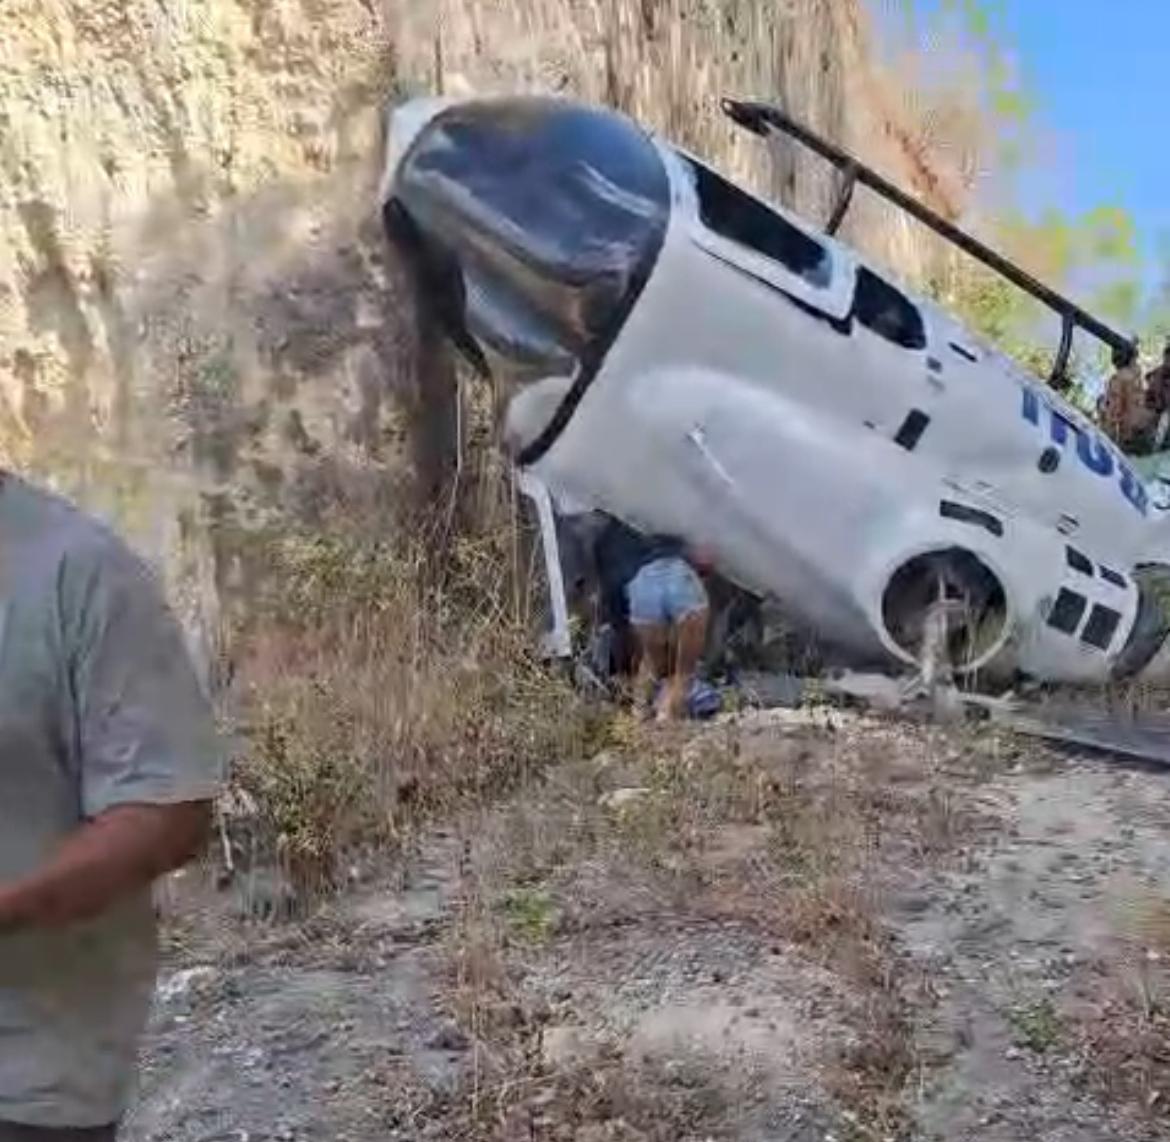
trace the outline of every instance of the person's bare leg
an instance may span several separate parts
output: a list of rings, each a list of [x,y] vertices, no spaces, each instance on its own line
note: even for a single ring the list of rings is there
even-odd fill
[[[666,698],[665,710],[668,717],[679,718],[686,713],[686,699],[690,682],[695,674],[705,647],[709,612],[707,607],[685,615],[677,624],[676,646]]]
[[[633,628],[638,651],[639,667],[637,677],[638,698],[645,701],[647,707],[652,705],[655,684],[668,676],[670,663],[670,630],[668,626],[657,624],[635,624]]]

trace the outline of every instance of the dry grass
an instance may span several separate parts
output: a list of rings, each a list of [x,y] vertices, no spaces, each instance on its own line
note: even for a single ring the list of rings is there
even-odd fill
[[[713,1081],[709,1070],[699,1061],[664,1067],[643,1064],[632,1066],[620,1059],[611,1058],[547,1075],[534,1075],[530,1081],[494,1092],[495,1098],[481,1100],[475,1110],[449,1124],[447,1138],[485,1142],[528,1142],[532,1139],[583,1139],[589,1142],[677,1142],[682,1139],[735,1139],[726,1124],[734,1114],[734,1092]]]
[[[1116,959],[1100,965],[1088,988],[1092,1000],[1080,1004],[1075,1026],[1078,1047],[1089,1082],[1108,1097],[1135,1106],[1141,1114],[1160,1120],[1170,1120],[1170,904],[1160,899],[1146,899],[1128,904],[1126,930]]]
[[[1165,969],[1135,962],[1114,972],[1105,983],[1091,1017],[1079,1023],[1079,1046],[1085,1061],[1085,1070],[1093,1086],[1108,1097],[1135,1106],[1140,1113],[1156,1119],[1170,1119],[1170,984]]]
[[[556,1122],[608,1124],[598,1138],[736,1137],[729,1108],[748,1101],[708,1064],[689,1068],[695,1102],[683,1101],[669,1079],[640,1070],[611,1043],[587,1075],[541,1063],[540,1030],[547,1017],[522,986],[524,967],[595,930],[614,931],[669,922],[751,931],[834,976],[856,1000],[849,1013],[850,1041],[832,1054],[810,1090],[818,1086],[849,1138],[901,1137],[908,1129],[902,1094],[918,1064],[903,971],[880,918],[882,869],[904,861],[939,860],[962,835],[962,821],[937,797],[929,743],[900,758],[879,743],[864,756],[860,740],[816,728],[753,738],[738,728],[710,728],[691,740],[683,733],[617,722],[608,749],[590,761],[556,768],[493,814],[477,817],[459,919],[450,943],[453,1009],[479,1046],[470,1113],[485,1138],[562,1137],[554,1129],[515,1133],[525,1114]]]
[[[514,609],[504,535],[492,533],[457,543],[440,572],[423,560],[419,544],[388,544],[360,537],[285,537],[271,542],[265,590],[244,636],[233,700],[244,746],[236,772],[236,788],[256,811],[249,837],[256,858],[277,858],[299,892],[311,894],[335,886],[353,861],[401,843],[421,820],[492,796],[549,763],[579,753],[591,731],[592,712],[532,654],[532,628]]]

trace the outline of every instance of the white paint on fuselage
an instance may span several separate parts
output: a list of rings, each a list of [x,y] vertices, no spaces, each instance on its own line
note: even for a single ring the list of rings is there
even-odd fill
[[[1011,650],[1020,664],[1047,677],[1086,680],[1104,676],[1136,613],[1136,590],[1082,577],[1065,563],[1066,542],[1126,572],[1143,549],[1159,546],[1155,526],[1121,492],[1122,456],[1076,411],[934,307],[908,294],[922,311],[928,344],[922,350],[904,350],[854,322],[848,333],[780,297],[783,267],[764,285],[750,256],[737,269],[723,248],[715,258],[685,168],[664,148],[675,198],[670,226],[658,264],[616,343],[567,426],[537,469],[549,480],[587,490],[600,505],[648,529],[675,532],[719,550],[727,573],[747,588],[779,596],[828,637],[866,653],[890,645],[881,630],[880,591],[892,571],[913,553],[956,544],[976,552],[1003,580],[1013,615]],[[1123,615],[1107,654],[1043,624],[1049,606],[1063,584],[1087,597],[1082,627],[1097,600]],[[1002,539],[938,517],[941,497],[988,505],[1006,524]],[[848,248],[819,237],[832,250],[835,286],[826,296],[827,315],[841,316],[841,281],[852,284],[858,260]],[[892,440],[910,409],[921,409],[931,420],[913,453]],[[1113,469],[1106,477],[1088,467],[1078,453],[1076,432],[1088,433],[1090,460]],[[1049,445],[1061,449],[1057,471],[1043,474],[1037,461]],[[1064,444],[1053,444],[1052,412],[1064,421]],[[1035,418],[1025,415],[1025,391],[1034,394]],[[800,281],[802,302],[815,304],[815,293]]]
[[[655,140],[671,180],[672,208],[665,241],[645,288],[567,425],[532,471],[548,485],[654,532],[668,531],[715,548],[724,572],[747,588],[777,596],[830,638],[860,652],[897,652],[882,628],[880,595],[892,572],[914,554],[956,545],[976,554],[1004,584],[1010,615],[1008,640],[998,657],[1044,678],[1087,680],[1105,677],[1129,635],[1138,594],[1127,572],[1140,560],[1170,562],[1170,524],[1121,454],[1087,419],[1013,362],[981,342],[944,310],[912,295],[879,267],[872,271],[901,290],[921,310],[927,343],[923,349],[902,349],[855,322],[847,324],[860,257],[781,209],[768,207],[825,246],[833,270],[824,288],[703,226],[687,162],[666,142]],[[553,377],[516,395],[507,419],[512,440],[532,441],[567,392],[569,381]],[[1062,587],[1084,596],[1085,608],[1072,635],[1051,629],[1045,618]],[[1002,536],[940,516],[941,498],[987,509],[1003,522]],[[1080,635],[1098,603],[1121,616],[1107,648],[1087,647]],[[1064,550],[1069,542],[1092,561],[1128,575],[1123,586],[1069,567]],[[930,418],[913,452],[897,446],[893,438],[911,409]],[[434,106],[407,111],[395,138],[399,155]],[[1052,447],[1060,459],[1055,471],[1043,472],[1038,461]],[[392,186],[393,160],[382,186]]]

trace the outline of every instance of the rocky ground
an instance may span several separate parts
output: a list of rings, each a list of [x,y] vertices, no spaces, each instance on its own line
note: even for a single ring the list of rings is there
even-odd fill
[[[1170,777],[1035,749],[1009,737],[925,728],[849,714],[775,712],[692,730],[628,730],[591,762],[557,767],[507,801],[425,837],[398,876],[362,886],[302,924],[231,920],[223,897],[173,928],[128,1140],[296,1139],[791,1140],[929,1139],[1076,1142],[1170,1137],[1170,910]]]

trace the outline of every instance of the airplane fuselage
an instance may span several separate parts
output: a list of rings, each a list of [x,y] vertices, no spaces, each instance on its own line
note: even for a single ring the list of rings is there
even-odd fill
[[[918,650],[909,635],[921,579],[946,561],[961,589],[982,599],[986,621],[961,662],[965,670],[1085,681],[1163,669],[1160,651],[1170,626],[1148,581],[1170,562],[1170,524],[1133,465],[1097,427],[1048,387],[845,245],[746,192],[703,163],[614,112],[554,99],[529,97],[454,104],[408,104],[391,118],[391,154],[382,188],[389,230],[421,270],[419,285],[435,293],[456,342],[471,343],[494,368],[515,378],[504,439],[517,463],[550,486],[650,530],[672,532],[718,551],[722,571],[749,590],[776,596],[824,635],[861,656],[913,662]]]

